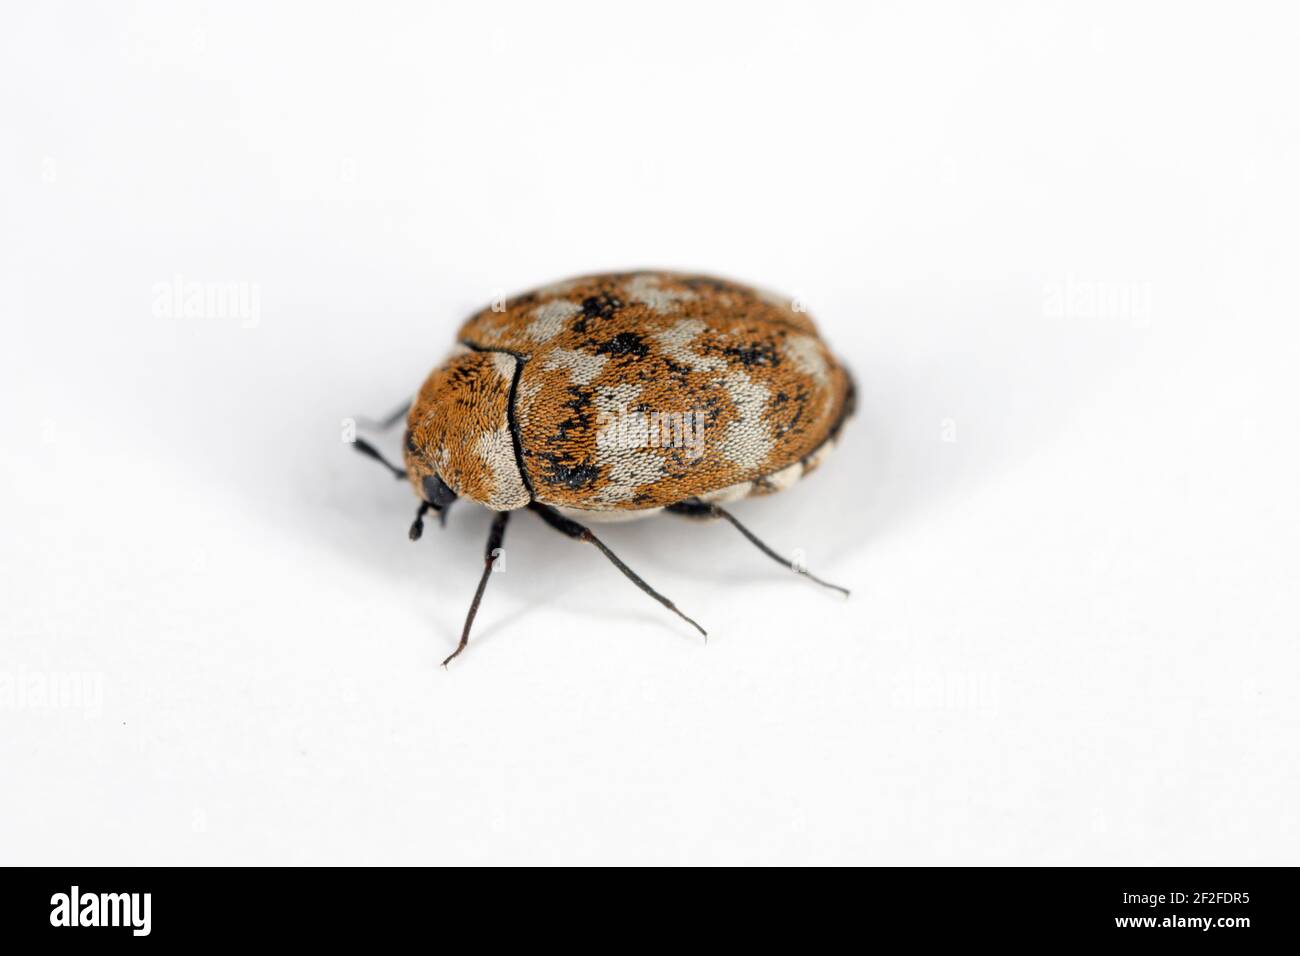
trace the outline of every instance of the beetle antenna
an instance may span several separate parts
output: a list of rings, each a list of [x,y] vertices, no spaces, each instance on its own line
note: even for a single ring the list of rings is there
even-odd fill
[[[386,431],[394,426],[406,416],[411,408],[412,402],[406,401],[402,406],[380,420],[375,420],[363,417],[358,422],[367,428],[378,431]]]
[[[699,624],[679,610],[674,603],[652,588],[623,562],[598,538],[586,527],[564,516],[554,509],[535,500],[527,506],[541,516],[544,521],[557,530],[575,540],[589,542],[599,549],[621,572],[642,590],[675,614],[690,624],[707,639],[707,633]]]
[[[387,460],[376,448],[363,438],[357,436],[352,443],[352,447],[358,452],[378,461],[390,470],[397,479],[402,480],[407,479],[407,472]]]
[[[500,552],[506,526],[512,512],[504,511],[498,513],[490,529],[484,556],[484,568],[467,616],[459,643],[454,651],[442,663],[443,667],[463,651],[467,644],[470,632],[489,578]]]
[[[838,591],[847,596],[851,595],[848,589],[820,579],[798,564],[780,555],[768,546],[729,512],[715,504],[703,502],[696,499],[669,505],[665,510],[675,513],[692,517],[711,518],[721,518],[727,521],[763,553],[774,560],[824,587]]]

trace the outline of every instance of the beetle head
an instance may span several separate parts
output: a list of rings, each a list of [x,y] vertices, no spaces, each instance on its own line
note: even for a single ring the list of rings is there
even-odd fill
[[[440,456],[436,454],[428,454],[426,449],[422,449],[409,429],[406,433],[404,442],[407,471],[418,496],[432,511],[443,512],[457,499],[458,494],[444,479],[438,472],[434,463]]]
[[[429,503],[433,510],[441,511],[448,507],[457,498],[457,494],[435,473],[422,477],[421,482],[424,500]]]

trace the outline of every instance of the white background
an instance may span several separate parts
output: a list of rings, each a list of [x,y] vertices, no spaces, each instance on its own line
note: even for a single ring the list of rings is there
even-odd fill
[[[591,4],[9,4],[0,23],[0,399],[5,412],[0,559],[0,861],[7,863],[879,863],[1296,864],[1300,842],[1297,568],[1296,177],[1300,162],[1294,23],[1285,4]],[[640,265],[709,271],[799,295],[860,381],[861,410],[823,470],[786,494],[735,507],[759,534],[855,592],[847,603],[781,570],[727,528],[666,519],[606,530],[621,556],[711,630],[708,645],[629,585],[593,551],[520,514],[507,532],[507,573],[492,578],[469,650],[444,672],[478,576],[489,515],[463,506],[416,546],[405,540],[415,497],[340,441],[344,417],[383,414],[408,396],[445,352],[458,322],[496,295],[577,273]],[[156,286],[238,281],[259,295],[256,319],[160,317]]]

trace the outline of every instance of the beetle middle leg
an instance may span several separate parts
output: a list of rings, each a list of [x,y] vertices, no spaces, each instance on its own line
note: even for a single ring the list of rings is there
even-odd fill
[[[408,476],[406,470],[391,463],[370,442],[360,437],[355,437],[352,443],[355,450],[383,464],[398,480],[405,480]],[[377,431],[386,431],[391,428],[405,417],[411,407],[412,402],[408,401],[405,404],[380,420],[362,419],[362,427]]]
[[[789,568],[822,586],[841,592],[847,597],[850,593],[848,589],[825,581],[817,577],[804,568],[777,553],[762,541],[729,512],[718,505],[701,501],[697,499],[688,499],[665,507],[665,511],[690,517],[726,520],[763,553],[778,563]]]
[[[358,436],[351,443],[354,450],[381,463],[399,480],[406,480],[408,476],[406,470],[392,463],[368,441]]]
[[[624,563],[598,538],[585,526],[568,518],[549,506],[534,501],[527,506],[539,515],[549,525],[574,540],[584,541],[592,544],[631,581],[665,607],[690,624],[707,639],[707,633],[699,624],[679,610],[674,603],[651,587]]]
[[[504,534],[511,512],[503,511],[497,513],[491,526],[484,554],[484,568],[466,619],[461,637],[457,647],[442,663],[444,667],[464,650],[490,575],[499,556]]]

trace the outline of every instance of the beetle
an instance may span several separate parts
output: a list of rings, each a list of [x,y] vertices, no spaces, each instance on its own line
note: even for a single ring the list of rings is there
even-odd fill
[[[536,289],[481,310],[461,325],[452,353],[427,378],[414,399],[381,424],[392,426],[405,417],[404,468],[390,463],[362,437],[353,446],[410,483],[421,502],[408,537],[419,540],[429,511],[444,523],[452,503],[465,499],[496,512],[488,537],[483,571],[458,644],[443,666],[463,651],[512,513],[528,508],[554,530],[599,549],[632,583],[708,637],[706,631],[619,559],[586,524],[667,513],[728,522],[766,555],[829,588],[849,592],[817,578],[769,548],[722,506],[735,500],[782,491],[818,466],[835,444],[856,403],[853,378],[822,341],[811,318],[790,298],[708,275],[658,271],[640,271],[582,276]]]

